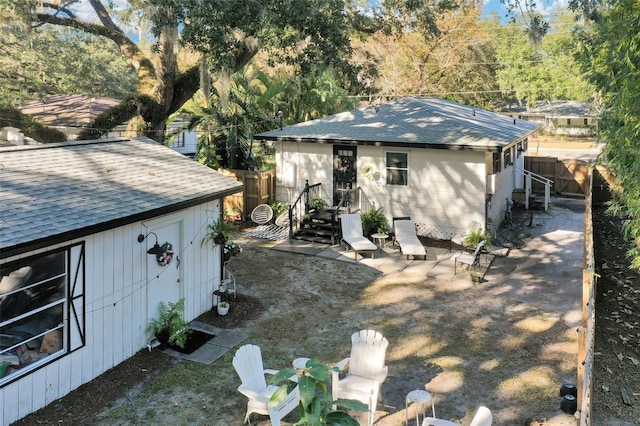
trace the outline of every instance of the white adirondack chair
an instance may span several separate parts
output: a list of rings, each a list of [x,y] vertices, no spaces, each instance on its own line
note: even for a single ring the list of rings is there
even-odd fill
[[[260,347],[255,345],[248,344],[241,347],[237,350],[233,359],[233,366],[241,380],[241,384],[238,388],[239,392],[248,397],[247,410],[244,422],[248,422],[251,426],[250,416],[252,412],[269,416],[273,426],[279,426],[281,419],[298,406],[300,400],[299,387],[295,387],[280,404],[274,407],[268,407],[270,397],[278,388],[278,386],[266,384],[265,374],[275,374],[279,370],[268,369],[264,369],[263,364]]]
[[[381,386],[388,374],[388,368],[385,364],[386,351],[389,341],[381,334],[373,330],[362,330],[351,335],[352,344],[350,357],[342,360],[337,365],[342,372],[348,364],[347,375],[341,380],[338,371],[332,371],[332,399],[355,399],[367,405],[369,409],[368,420],[369,425],[373,424],[377,403],[381,396]]]
[[[367,251],[371,252],[371,258],[378,247],[371,241],[364,236],[363,231],[361,217],[360,213],[354,213],[352,214],[344,214],[340,216],[342,235],[342,241],[354,251],[356,261],[357,260],[358,252],[361,251]]]
[[[474,416],[469,426],[492,426],[492,413],[488,408],[484,406],[480,406]],[[422,426],[460,426],[460,424],[446,420],[430,417],[426,417],[423,421]]]

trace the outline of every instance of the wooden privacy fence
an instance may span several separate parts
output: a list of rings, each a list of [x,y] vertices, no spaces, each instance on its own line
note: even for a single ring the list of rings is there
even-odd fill
[[[593,173],[588,179],[589,187],[585,201],[583,259],[583,287],[582,310],[582,323],[578,330],[578,345],[577,374],[578,382],[577,387],[578,393],[577,404],[579,425],[590,426],[592,422],[592,408],[595,337],[595,313],[597,276],[595,270],[594,242],[592,208],[592,199]]]
[[[218,169],[220,173],[233,178],[243,184],[243,192],[225,197],[223,209],[225,216],[235,217],[239,215],[243,220],[247,220],[255,207],[261,204],[270,204],[275,198],[275,193],[276,173],[275,169],[264,171],[255,171],[228,169]]]
[[[525,159],[525,169],[542,176],[553,181],[551,189],[551,194],[572,195],[585,196],[589,190],[589,177],[591,166],[588,162],[574,159],[560,160],[554,157],[531,157],[527,156]],[[533,193],[544,193],[544,185],[536,182],[532,187]]]
[[[592,167],[590,163],[580,160],[572,159],[560,160],[554,157],[532,157],[526,156],[524,166],[525,170],[535,173],[553,181],[550,194],[554,195],[585,196],[591,191],[593,204],[600,204],[610,199],[610,187],[612,183],[612,178],[604,165],[598,164]],[[539,182],[532,182],[532,193],[544,194],[545,189],[543,184]]]

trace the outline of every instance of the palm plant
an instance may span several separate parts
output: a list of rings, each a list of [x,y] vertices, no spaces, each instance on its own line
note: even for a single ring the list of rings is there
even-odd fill
[[[366,405],[357,400],[343,399],[333,400],[330,388],[331,368],[315,359],[310,359],[304,368],[298,369],[289,368],[281,370],[273,376],[271,382],[277,384],[285,381],[271,397],[269,405],[276,406],[297,386],[299,386],[300,396],[299,410],[300,420],[294,425],[319,426],[333,425],[350,426],[359,426],[359,422],[343,410],[364,411],[368,409]],[[297,383],[290,380],[292,376],[297,376]]]

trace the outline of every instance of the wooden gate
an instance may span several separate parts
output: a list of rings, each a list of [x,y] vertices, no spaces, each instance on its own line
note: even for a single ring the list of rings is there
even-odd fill
[[[553,157],[532,157],[525,156],[524,169],[530,171],[554,182],[550,188],[550,192],[552,195],[556,193],[556,166],[557,158]],[[532,181],[532,193],[544,194],[545,190],[545,186],[542,182]]]
[[[567,160],[557,160],[556,165],[555,190],[557,194],[568,195],[576,195],[585,196],[588,191],[588,180],[590,164],[584,161],[573,159],[569,159]]]
[[[226,197],[224,203],[224,212],[225,216],[235,217],[240,215],[243,220],[248,219],[253,209],[260,204],[270,204],[275,198],[275,183],[276,173],[275,169],[259,172],[255,171],[228,169],[218,169],[220,173],[233,178],[243,184],[243,192]]]
[[[524,167],[527,170],[542,176],[553,181],[551,189],[551,194],[556,194],[578,196],[585,196],[587,192],[590,164],[584,161],[575,159],[560,160],[554,157],[532,157],[526,156]],[[537,182],[532,182],[532,192],[537,193],[544,193],[544,184]]]

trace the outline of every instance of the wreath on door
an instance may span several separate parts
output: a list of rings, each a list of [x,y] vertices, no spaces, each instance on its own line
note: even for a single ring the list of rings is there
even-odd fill
[[[156,259],[157,263],[161,266],[165,266],[171,263],[174,253],[172,245],[168,242],[165,242],[161,247],[163,252],[156,254]]]

